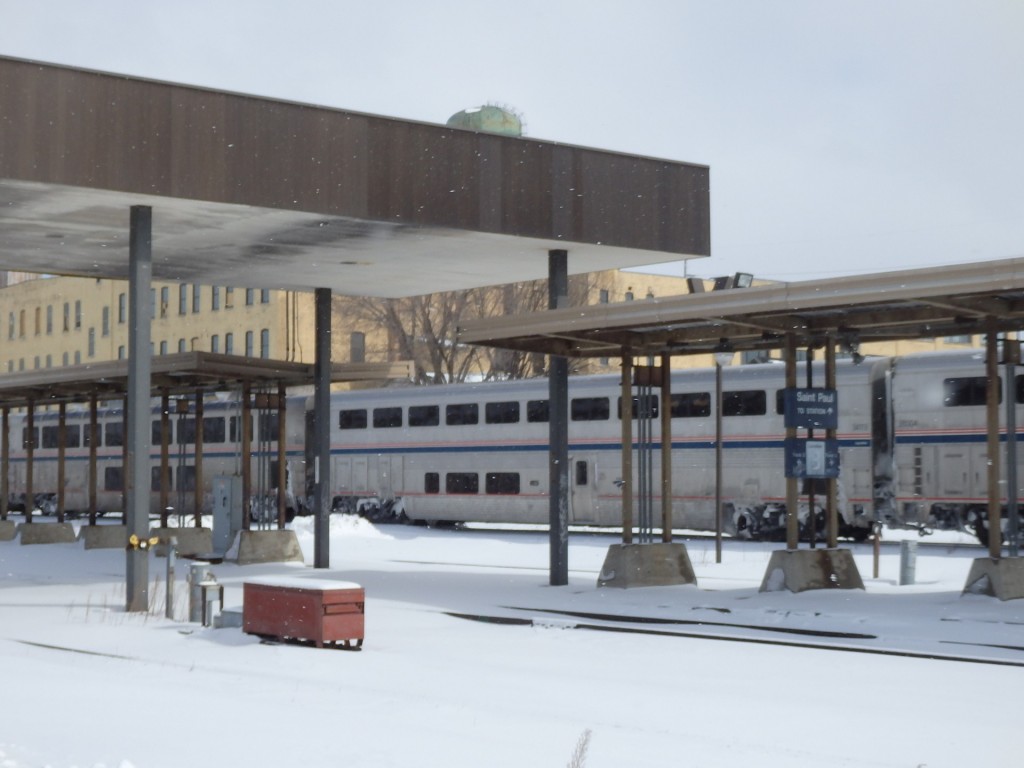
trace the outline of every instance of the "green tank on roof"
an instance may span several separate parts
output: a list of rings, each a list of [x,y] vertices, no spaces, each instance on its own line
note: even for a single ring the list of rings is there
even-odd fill
[[[490,105],[469,108],[456,113],[449,118],[446,124],[451,127],[459,128],[508,136],[522,136],[522,121],[514,112],[501,107]]]

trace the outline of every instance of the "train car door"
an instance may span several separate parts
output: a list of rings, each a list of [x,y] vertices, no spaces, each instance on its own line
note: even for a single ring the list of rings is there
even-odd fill
[[[378,494],[383,499],[390,499],[400,492],[402,483],[403,471],[403,456],[390,456],[392,457],[381,456],[378,465]]]
[[[577,524],[597,523],[594,486],[597,476],[595,458],[581,455],[570,457],[571,470],[570,475],[570,522]]]

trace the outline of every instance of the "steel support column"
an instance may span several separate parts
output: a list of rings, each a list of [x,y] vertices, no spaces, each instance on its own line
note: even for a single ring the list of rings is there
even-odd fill
[[[150,476],[149,461],[150,441],[151,339],[152,211],[149,206],[132,206],[130,216],[129,257],[129,334],[126,428],[126,463],[124,475],[126,482],[126,519],[129,534],[144,540],[149,537],[149,518]],[[127,553],[126,582],[126,611],[148,611],[148,550],[128,548]]]
[[[837,494],[837,478],[827,478],[826,483],[826,546],[833,549],[838,546],[838,532],[839,528]],[[836,360],[834,339],[830,336],[825,339],[825,387],[836,392]],[[837,430],[833,428],[827,428],[825,432],[826,440],[834,440],[837,435]],[[838,402],[838,408],[842,408],[843,404]]]
[[[25,505],[24,514],[26,523],[31,523],[34,509],[34,457],[35,441],[34,400],[29,399],[27,406],[27,433],[25,437],[26,463],[25,494]]]
[[[632,396],[633,360],[630,349],[623,349],[621,368],[621,463],[622,535],[622,544],[631,544],[633,531],[633,457]]]
[[[97,524],[98,503],[97,499],[98,451],[99,436],[98,419],[98,396],[94,393],[90,395],[89,408],[89,438],[88,442],[89,448],[88,494],[89,498],[89,525],[93,526]]]
[[[671,357],[668,353],[661,355],[661,409],[660,414],[661,436],[661,482],[662,514],[662,541],[668,543],[672,541],[672,487],[673,481],[672,472],[671,379]]]
[[[0,412],[2,416],[2,422],[0,436],[0,520],[7,520],[9,512],[9,477],[10,455],[9,422],[9,407],[4,406]]]
[[[559,586],[568,584],[569,462],[568,449],[568,361],[565,357],[551,355],[549,359],[549,518],[550,585]],[[557,309],[568,305],[568,255],[566,250],[549,250],[549,309]]]
[[[65,485],[67,432],[66,425],[66,402],[60,401],[58,408],[58,446],[57,469],[57,523],[65,523]]]
[[[1000,383],[998,367],[998,343],[997,326],[994,319],[990,317],[986,334],[986,365],[987,387],[986,393],[988,488],[988,549],[991,558],[998,559],[1001,554],[1001,510],[999,486],[1000,472],[999,428],[999,401]],[[1008,397],[1013,397],[1013,390],[1006,393]]]
[[[786,477],[786,528],[787,550],[798,550],[799,542],[798,493],[798,478]],[[786,337],[785,350],[785,387],[788,389],[797,387],[796,339],[793,335],[789,333]],[[785,436],[787,441],[796,438],[796,428],[785,428]]]
[[[286,524],[287,458],[286,403],[286,389],[283,383],[278,383],[277,400],[278,436],[277,446],[278,468],[276,481],[277,485],[277,518],[279,530],[285,530]]]
[[[314,434],[314,476],[315,480],[314,501],[315,524],[314,531],[314,568],[327,568],[330,564],[330,544],[329,540],[331,501],[330,444],[331,324],[331,289],[318,288],[315,293]]]
[[[197,389],[195,395],[195,441],[194,464],[195,479],[194,502],[194,528],[202,528],[202,516],[204,496],[203,456],[204,452],[204,409],[203,394],[201,390]]]
[[[250,508],[251,504],[251,489],[252,479],[251,474],[252,452],[252,412],[251,408],[252,396],[250,384],[246,381],[242,386],[242,394],[241,427],[239,431],[241,443],[242,510],[242,526],[244,530],[250,530],[251,524]]]
[[[161,391],[161,442],[160,465],[160,527],[168,527],[169,506],[170,482],[169,446],[170,440],[170,398],[168,389],[164,387]]]

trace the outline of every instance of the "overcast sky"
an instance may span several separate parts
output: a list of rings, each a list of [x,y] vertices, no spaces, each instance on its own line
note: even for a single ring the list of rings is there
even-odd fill
[[[1024,2],[1017,0],[482,0],[275,0],[123,0],[0,0],[0,54],[438,123],[460,109],[490,102],[510,106],[522,115],[531,137],[708,165],[711,169],[712,258],[689,263],[689,273],[710,276],[744,270],[766,278],[790,280],[1024,256]]]

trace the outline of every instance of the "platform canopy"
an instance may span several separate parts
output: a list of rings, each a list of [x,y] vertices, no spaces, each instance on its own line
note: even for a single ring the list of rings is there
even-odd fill
[[[568,249],[570,273],[704,257],[710,253],[709,170],[704,166],[459,129],[0,57],[0,269],[107,278],[128,278],[129,205],[150,205],[153,210],[153,279],[278,289],[328,288],[341,294],[396,297],[547,277],[549,250]]]
[[[780,348],[789,335],[800,345],[820,346],[829,335],[835,343],[853,347],[861,342],[973,334],[1024,329],[1024,257],[1003,260],[822,280],[778,284],[548,311],[543,313],[470,321],[458,332],[462,342],[573,357],[610,357],[627,350],[633,355],[687,354],[712,352],[724,347],[736,351]]]

